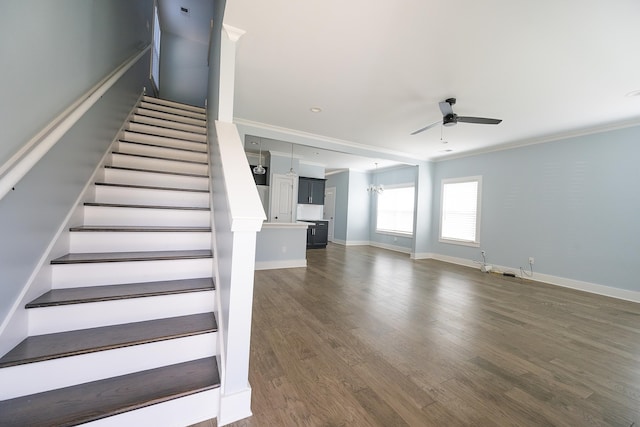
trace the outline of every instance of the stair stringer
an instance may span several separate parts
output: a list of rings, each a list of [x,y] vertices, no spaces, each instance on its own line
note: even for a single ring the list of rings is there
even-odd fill
[[[106,151],[94,170],[91,176],[43,253],[26,283],[7,316],[0,325],[0,358],[28,336],[29,323],[28,312],[25,308],[26,304],[38,296],[52,289],[52,267],[49,261],[69,252],[70,242],[70,233],[69,228],[74,224],[83,223],[83,204],[94,198],[94,188],[93,183],[104,178],[104,167],[110,162],[110,155],[113,149],[124,134],[126,127],[145,95],[143,91],[133,106],[125,120]]]
[[[117,149],[129,123],[128,119],[123,125],[94,171],[91,177],[55,235],[16,302],[11,313],[0,327],[0,357],[29,335],[29,319],[28,310],[24,308],[27,303],[43,293],[55,287],[53,276],[54,266],[50,265],[51,260],[70,252],[71,236],[69,229],[73,226],[84,223],[84,203],[95,200],[95,188],[93,184],[104,180],[104,166],[111,164],[112,152]],[[154,421],[164,426],[182,426],[218,417],[220,401],[220,387],[140,408],[87,423],[82,425],[101,426],[146,425]],[[217,343],[219,339],[216,331],[209,351],[218,354]],[[100,360],[100,355],[80,356],[80,359],[92,359]],[[219,307],[219,300],[215,291],[212,304]],[[129,115],[130,119],[141,101],[139,99]],[[216,269],[215,262],[211,262],[212,278]],[[116,350],[116,352],[127,353],[132,349]],[[162,347],[165,343],[152,345],[151,347]],[[217,318],[217,309],[212,307],[214,313]],[[189,340],[203,341],[200,337]],[[209,187],[209,199],[211,196],[211,187]],[[200,357],[209,353],[205,353],[196,355]],[[216,358],[220,369],[220,359]],[[88,363],[94,367],[96,363]]]

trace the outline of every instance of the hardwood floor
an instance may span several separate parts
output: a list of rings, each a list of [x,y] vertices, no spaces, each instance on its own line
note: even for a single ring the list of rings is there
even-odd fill
[[[235,427],[272,426],[560,426],[640,426],[640,305],[553,286],[494,275],[432,260],[412,261],[405,255],[371,247],[347,247],[329,245],[326,250],[308,250],[308,268],[256,272],[250,377],[253,393],[253,417],[231,425]],[[197,427],[215,426],[214,420]]]

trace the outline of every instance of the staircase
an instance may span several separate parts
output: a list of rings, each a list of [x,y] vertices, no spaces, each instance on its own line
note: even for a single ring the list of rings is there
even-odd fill
[[[137,107],[120,140],[114,143],[110,158],[92,189],[93,199],[82,207],[82,223],[69,228],[69,254],[51,261],[52,289],[27,304],[29,320],[28,337],[0,360],[0,426],[69,426],[89,423],[102,426],[155,425],[181,426],[217,417],[220,383],[216,356],[217,332],[213,270],[208,154],[204,109],[144,96]]]

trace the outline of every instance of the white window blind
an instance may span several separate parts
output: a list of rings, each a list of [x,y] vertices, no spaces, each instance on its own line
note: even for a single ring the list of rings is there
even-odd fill
[[[479,232],[481,177],[474,177],[452,180],[443,180],[442,187],[441,216],[441,227],[440,240],[475,245],[479,244]]]
[[[377,195],[377,208],[376,231],[394,233],[409,234],[413,233],[414,206],[415,186],[408,186],[406,187],[386,188],[383,192]]]
[[[154,32],[153,43],[152,56],[151,75],[157,89],[159,89],[159,75],[160,53],[161,31],[159,22],[158,9],[156,5],[154,8]]]

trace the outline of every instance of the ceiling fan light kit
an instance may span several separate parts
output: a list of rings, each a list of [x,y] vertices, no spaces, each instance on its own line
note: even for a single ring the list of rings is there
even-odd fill
[[[477,117],[459,116],[453,112],[452,106],[456,104],[456,98],[449,98],[439,103],[439,106],[443,116],[442,120],[433,123],[410,134],[415,135],[431,128],[439,124],[448,127],[456,125],[459,122],[477,124],[488,124],[495,125],[501,123],[501,119]]]

